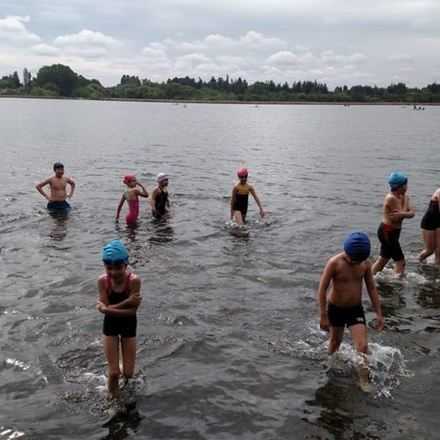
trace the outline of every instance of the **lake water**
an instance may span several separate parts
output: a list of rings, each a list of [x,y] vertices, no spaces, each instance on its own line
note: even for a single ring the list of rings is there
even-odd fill
[[[16,438],[35,439],[400,439],[437,439],[440,426],[440,271],[432,265],[419,265],[416,258],[422,247],[419,224],[432,192],[439,186],[440,156],[440,107],[417,111],[401,106],[275,106],[144,103],[0,99],[1,198],[0,227],[0,440]],[[319,331],[316,295],[320,274],[328,257],[340,251],[345,234],[358,228],[370,233],[375,258],[380,250],[376,236],[388,174],[397,168],[409,174],[409,192],[418,211],[415,219],[405,221],[401,241],[408,260],[408,277],[400,283],[387,273],[377,281],[387,323],[384,333],[369,331],[374,392],[365,395],[358,389],[350,369],[352,354],[348,334],[342,349],[339,373],[327,375],[326,336]],[[129,250],[132,269],[143,279],[143,302],[138,314],[137,410],[106,424],[105,363],[100,341],[102,317],[95,309],[97,278],[103,269],[100,259],[101,245],[113,238],[122,238]],[[141,220],[135,231],[114,223],[116,207],[123,190],[122,175],[133,172],[151,191],[157,172],[169,173],[173,216],[167,222],[153,223],[145,201],[141,199]],[[237,238],[228,227],[230,194],[238,166],[246,165],[268,216],[261,222],[254,202],[249,203],[250,236]],[[50,218],[34,184],[51,174],[52,163],[61,160],[78,185],[68,220]],[[366,299],[367,320],[375,318]]]

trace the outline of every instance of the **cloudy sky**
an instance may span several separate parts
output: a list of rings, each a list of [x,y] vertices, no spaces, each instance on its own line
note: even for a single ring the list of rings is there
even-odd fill
[[[55,63],[65,63],[84,76],[97,78],[105,85],[115,85],[124,73],[154,80],[163,80],[175,76],[209,77],[220,76],[243,77],[251,81],[272,79],[279,82],[310,79],[326,82],[329,86],[363,84],[387,85],[392,82],[402,81],[415,87],[440,80],[440,0],[178,0],[0,0],[0,76],[27,68],[35,74],[40,66]]]

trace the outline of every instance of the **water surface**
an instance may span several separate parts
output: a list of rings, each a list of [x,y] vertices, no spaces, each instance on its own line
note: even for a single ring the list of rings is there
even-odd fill
[[[1,162],[0,265],[0,438],[50,439],[135,438],[168,439],[435,439],[440,425],[437,414],[440,386],[440,271],[431,265],[418,265],[416,256],[421,249],[419,222],[432,192],[438,187],[440,126],[440,108],[415,113],[410,107],[275,106],[138,103],[1,99],[0,104]],[[405,221],[401,242],[408,259],[408,278],[399,284],[387,274],[378,280],[386,317],[386,331],[380,334],[370,329],[376,393],[362,395],[350,374],[328,377],[325,337],[318,329],[316,290],[325,261],[340,250],[346,232],[360,228],[371,234],[374,257],[380,249],[375,234],[379,222],[387,175],[396,168],[408,172],[410,193],[418,211],[415,219]],[[97,276],[101,273],[100,250],[104,242],[120,237],[129,249],[132,269],[143,279],[143,302],[138,315],[138,384],[137,411],[105,427],[104,360],[100,341],[102,317],[95,309]],[[113,220],[122,189],[122,175],[133,172],[151,191],[157,172],[169,173],[173,207],[171,219],[163,224],[152,221],[146,204],[141,205],[142,218],[137,229],[131,230]],[[243,165],[249,167],[251,180],[270,215],[261,223],[254,203],[250,208],[250,237],[234,237],[226,226],[235,169]],[[51,174],[52,162],[63,160],[66,172],[78,182],[69,219],[55,219],[46,214],[45,203],[33,185]],[[342,355],[351,359],[348,337]],[[374,318],[367,300],[368,322]]]

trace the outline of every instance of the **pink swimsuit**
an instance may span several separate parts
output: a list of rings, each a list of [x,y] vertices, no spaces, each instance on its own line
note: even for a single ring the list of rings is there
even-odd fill
[[[139,213],[139,199],[137,195],[136,198],[132,200],[127,200],[129,211],[126,217],[126,223],[128,224],[132,224],[136,223]]]

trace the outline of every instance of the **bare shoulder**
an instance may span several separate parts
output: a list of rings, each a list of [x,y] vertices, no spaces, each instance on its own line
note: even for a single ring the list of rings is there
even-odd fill
[[[326,264],[326,268],[330,268],[335,269],[339,266],[344,263],[343,254],[344,253],[340,253],[329,258]]]
[[[98,279],[98,286],[106,286],[107,280],[107,274],[104,273],[100,275]]]
[[[390,203],[389,202],[397,200],[396,196],[395,196],[391,193],[387,193],[384,199],[385,204],[386,203]]]
[[[399,205],[399,200],[396,196],[391,193],[388,193],[385,197],[384,201],[384,205],[387,207],[389,207],[393,208]]]
[[[135,273],[131,272],[130,277],[129,283],[133,286],[138,285],[140,286],[141,282],[141,279]]]

